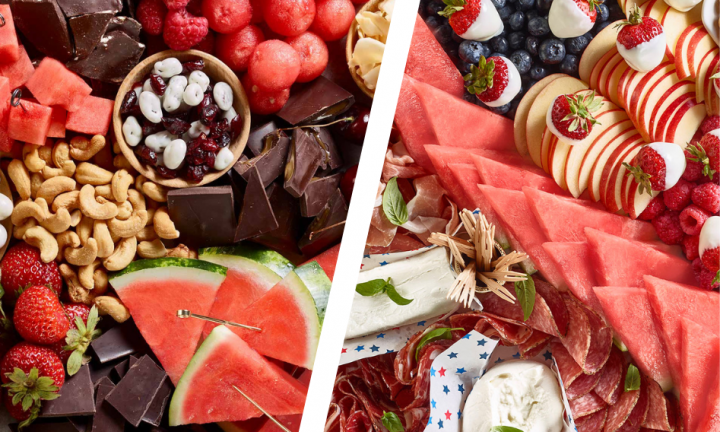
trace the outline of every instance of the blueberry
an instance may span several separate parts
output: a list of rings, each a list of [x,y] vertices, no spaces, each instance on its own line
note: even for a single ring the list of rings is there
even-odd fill
[[[480,42],[476,41],[468,41],[470,40],[460,43],[458,53],[460,58],[465,62],[475,64],[477,65],[480,60],[481,56],[489,57],[490,51],[485,45]]]
[[[609,20],[610,14],[610,12],[608,6],[604,4],[596,5],[597,15],[596,21],[604,22]]]
[[[440,17],[435,15],[431,15],[425,20],[426,24],[431,30],[436,28],[443,24],[444,24],[444,20]]]
[[[548,71],[543,67],[539,65],[536,65],[532,67],[530,71],[530,75],[529,75],[532,80],[538,81],[548,76]]]
[[[518,32],[509,34],[508,39],[509,45],[512,50],[516,50],[524,48],[526,37],[524,33]]]
[[[496,114],[503,115],[507,114],[510,110],[511,109],[511,105],[509,102],[508,104],[498,107],[487,107],[490,111]]]
[[[588,43],[594,39],[594,36],[592,32],[589,32],[582,36],[584,36],[588,42]]]
[[[491,0],[496,9],[498,9],[502,8],[506,6],[506,0]]]
[[[577,75],[578,71],[579,62],[579,58],[575,55],[569,54],[563,60],[560,64],[560,71],[568,75]]]
[[[497,9],[497,11],[500,17],[503,21],[507,21],[512,14],[515,10],[513,7],[508,5]]]
[[[510,56],[510,60],[514,63],[518,70],[519,74],[525,74],[529,72],[532,66],[532,59],[530,55],[527,51],[521,50],[513,52]]]
[[[468,102],[475,104],[477,104],[478,100],[476,96],[470,93],[466,90],[465,91],[463,95],[463,99]]]
[[[526,19],[525,13],[521,11],[515,11],[509,18],[509,24],[512,30],[518,31],[524,28]]]
[[[550,34],[550,28],[547,19],[542,17],[536,17],[528,22],[528,31],[530,35],[535,36],[541,37]]]
[[[532,9],[535,8],[535,0],[517,0],[517,8],[523,11],[527,11]]]
[[[537,0],[537,8],[541,11],[549,11],[553,0]]]
[[[433,1],[426,6],[426,12],[428,16],[431,16],[436,15],[441,11],[445,9],[445,5],[441,3],[438,3]]]
[[[596,22],[596,23],[592,31],[596,36],[599,33],[604,29],[612,23],[610,21],[606,21],[604,22]]]
[[[526,21],[528,21],[528,22],[532,19],[540,16],[540,12],[537,10],[533,9],[533,10],[528,11],[525,13],[526,17]]]
[[[579,37],[567,39],[565,44],[568,52],[574,54],[579,54],[583,52],[587,46],[589,42],[584,36],[579,36]]]
[[[506,54],[510,51],[509,44],[507,39],[501,36],[497,36],[489,41],[490,48],[494,51],[499,53]]]
[[[434,33],[435,37],[440,44],[445,48],[453,43],[452,34],[453,36],[454,31],[449,24],[443,24],[435,29],[433,33]]]
[[[525,48],[531,55],[536,56],[538,55],[538,47],[540,42],[539,39],[533,36],[530,36],[526,39],[525,44]]]
[[[543,41],[539,47],[539,56],[542,62],[546,64],[559,64],[565,58],[566,52],[564,44],[558,39],[551,38]]]

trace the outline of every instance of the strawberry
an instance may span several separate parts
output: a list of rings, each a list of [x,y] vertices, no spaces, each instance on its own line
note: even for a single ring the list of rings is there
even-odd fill
[[[641,194],[647,191],[650,195],[651,190],[658,191],[662,191],[670,189],[678,183],[686,169],[687,165],[685,154],[682,148],[676,144],[668,143],[653,143],[643,147],[638,153],[631,164],[622,163],[628,170],[627,177],[634,177],[635,181],[639,184],[639,189]]]
[[[464,76],[465,81],[471,82],[467,87],[468,92],[475,95],[481,101],[487,105],[493,107],[499,107],[508,103],[519,93],[521,85],[521,80],[519,72],[513,63],[501,57],[491,57],[487,59],[481,56],[478,66],[472,65],[470,73]]]
[[[713,116],[709,116],[701,123],[700,130],[703,135],[704,135],[712,131],[720,128],[720,116],[715,115]]]
[[[64,305],[64,309],[68,317],[70,324],[70,329],[67,333],[66,337],[52,345],[50,347],[67,367],[68,375],[72,376],[79,370],[82,365],[88,362],[90,358],[84,355],[91,342],[101,334],[100,330],[95,330],[99,320],[97,308],[78,303]]]
[[[589,136],[592,131],[594,125],[600,123],[594,118],[593,113],[602,107],[603,103],[600,99],[595,99],[595,92],[588,92],[582,95],[575,95],[571,94],[558,96],[550,107],[548,114],[548,126],[555,135],[559,138],[574,141],[581,141]]]
[[[9,304],[13,304],[24,288],[34,285],[45,285],[51,288],[59,296],[62,292],[62,282],[56,262],[42,263],[39,250],[25,243],[21,242],[9,249],[6,253],[0,265],[0,282],[6,293],[4,298]]]
[[[715,180],[715,177],[720,170],[720,129],[716,129],[704,135],[697,146],[688,146],[688,150],[693,156],[692,160],[702,163],[704,165],[703,170],[703,174],[713,180]]]
[[[648,16],[643,16],[639,8],[637,6],[629,13],[628,19],[617,24],[615,28],[619,30],[616,43],[619,52],[632,69],[642,72],[647,72],[657,67],[662,61],[665,55],[666,45],[666,37],[662,25],[656,20]]]
[[[494,5],[491,0],[443,0],[447,8],[437,13],[441,16],[448,18],[448,22],[458,36],[464,39],[480,41],[486,41],[500,34],[504,29],[503,23]],[[479,19],[482,12],[482,20]],[[483,25],[476,25],[481,22]]]
[[[13,320],[17,331],[25,340],[39,344],[52,344],[64,339],[69,329],[69,321],[56,294],[50,289],[44,286],[34,286],[25,290],[18,299],[15,308]]]
[[[581,36],[590,31],[593,27],[597,18],[597,7],[603,1],[591,0],[554,0],[550,8],[548,19],[549,26],[554,36],[558,38],[572,38]]]

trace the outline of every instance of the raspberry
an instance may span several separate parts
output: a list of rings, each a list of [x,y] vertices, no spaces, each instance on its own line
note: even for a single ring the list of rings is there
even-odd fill
[[[333,41],[338,40],[347,34],[355,16],[355,9],[350,0],[316,0],[316,15],[310,30],[326,41]]]
[[[717,282],[713,283],[713,282],[718,276],[718,272],[713,272],[709,270],[701,265],[697,270],[696,268],[695,276],[698,281],[701,288],[707,290],[712,290],[720,288],[720,283]],[[693,265],[694,270],[696,265]],[[692,263],[695,264],[695,262]]]
[[[192,48],[208,53],[214,56],[216,39],[214,32],[209,31],[205,37],[196,45]]]
[[[679,218],[679,212],[668,210],[653,219],[652,223],[655,228],[660,239],[667,244],[672,245],[680,244],[685,236],[681,226]]]
[[[196,17],[183,10],[170,10],[166,17],[164,25],[163,38],[166,44],[173,50],[182,51],[189,49],[201,42],[208,32],[208,22],[206,18],[202,17]]]
[[[262,115],[266,115],[274,113],[280,110],[285,104],[289,98],[290,92],[289,88],[276,92],[265,92],[253,84],[248,74],[246,74],[242,77],[241,81],[247,95],[250,108],[252,113]]]
[[[249,0],[203,0],[202,5],[202,15],[208,19],[210,28],[219,33],[226,34],[234,33],[246,27],[250,22],[253,14],[252,7]]]
[[[691,159],[694,157],[686,150],[684,150],[685,155],[686,159],[686,168],[681,178],[688,181],[695,182],[699,181],[703,176],[703,169],[704,165],[700,162]]]
[[[141,0],[136,11],[137,20],[141,23],[143,29],[147,34],[154,35],[158,35],[162,34],[164,21],[168,11],[164,3],[160,0]]]
[[[714,183],[707,182],[693,189],[691,196],[693,203],[712,214],[717,214],[720,210],[720,186]]]
[[[711,215],[701,208],[693,204],[691,204],[682,211],[679,216],[680,223],[683,230],[686,234],[694,236],[699,235],[703,225],[709,216]]]
[[[703,135],[704,135],[712,131],[720,128],[720,116],[709,116],[701,123],[700,129]]]
[[[692,261],[699,257],[699,236],[697,235],[689,236],[691,235],[686,235],[680,245],[684,254],[688,260]]]
[[[297,79],[298,82],[309,82],[321,75],[327,66],[329,55],[327,46],[323,40],[318,36],[311,32],[306,32],[298,36],[287,38],[286,42],[294,48],[300,57],[301,61],[300,72]]]
[[[169,10],[173,11],[179,11],[185,9],[189,2],[189,0],[163,0]]]
[[[638,217],[639,219],[649,221],[653,219],[657,216],[661,214],[666,210],[666,206],[663,200],[663,194],[661,193],[654,197],[651,201],[646,208]]]
[[[676,185],[664,192],[664,203],[669,209],[679,211],[685,208],[691,202],[691,193],[696,184],[680,179]]]
[[[260,28],[254,25],[249,25],[238,32],[231,34],[221,34],[217,36],[215,49],[216,48],[217,57],[229,66],[234,72],[242,72],[246,70],[253,53],[258,45],[265,40],[263,32]]]
[[[704,267],[708,270],[713,273],[717,273],[720,268],[720,247],[716,247],[712,249],[708,249],[704,251],[701,258]]]

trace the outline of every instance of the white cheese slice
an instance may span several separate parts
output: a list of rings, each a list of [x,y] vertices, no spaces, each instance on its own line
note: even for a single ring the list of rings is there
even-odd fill
[[[403,306],[396,304],[384,293],[369,298],[356,293],[346,333],[346,340],[421,321],[447,313],[457,308],[457,303],[445,298],[455,279],[445,249],[438,247],[408,259],[395,262],[360,273],[357,283],[362,283],[377,279],[391,278],[391,282],[401,296],[413,300],[410,304]]]

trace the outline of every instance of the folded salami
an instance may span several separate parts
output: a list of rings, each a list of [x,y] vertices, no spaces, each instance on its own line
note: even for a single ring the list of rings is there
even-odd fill
[[[613,432],[620,431],[622,427],[631,416],[635,407],[640,399],[642,387],[641,385],[641,390],[623,391],[617,403],[611,405],[608,411],[608,417],[605,429],[606,432]]]
[[[561,342],[579,366],[585,371],[586,363],[591,343],[592,328],[588,317],[580,303],[567,293],[563,293],[562,295],[569,312],[569,318],[572,325],[569,326],[568,331],[565,337],[561,338]]]
[[[674,431],[676,426],[675,421],[676,414],[670,401],[663,393],[659,384],[648,378],[648,394],[649,408],[644,422],[643,427],[650,429],[665,431]]]
[[[613,345],[613,332],[612,328],[608,326],[598,313],[578,301],[577,303],[581,306],[587,317],[590,324],[591,341],[584,367],[584,371],[589,374],[595,374],[602,368],[609,357],[611,349]]]
[[[649,403],[648,402],[648,378],[643,376],[641,379],[641,386],[638,400],[629,416],[617,431],[620,432],[634,432],[638,431],[644,422],[647,415]]]
[[[583,374],[582,368],[580,367],[560,341],[556,339],[551,342],[551,350],[556,361],[561,378],[563,382],[563,385],[566,390],[572,385],[575,380]]]
[[[587,394],[593,390],[597,385],[601,377],[600,374],[591,375],[583,373],[576,379],[573,382],[570,386],[566,391],[566,395],[568,399],[572,401],[581,397]]]
[[[535,357],[544,349],[545,349],[552,339],[551,335],[535,330],[528,340],[518,346],[522,358],[527,359]]]
[[[622,354],[619,349],[613,346],[611,350],[610,355],[602,370],[599,372],[600,378],[594,390],[595,393],[603,399],[606,403],[611,405],[615,404],[620,396],[620,392],[622,385],[621,381],[623,377],[624,365]]]
[[[438,328],[447,327],[447,323],[443,322],[437,322],[429,326],[412,336],[408,342],[399,352],[395,358],[394,362],[396,378],[404,385],[412,385],[413,383],[414,372],[417,365],[416,354],[417,348],[421,341],[424,335]]]
[[[591,392],[580,398],[569,402],[571,411],[576,419],[591,415],[603,409],[607,406],[603,400],[593,393]]]
[[[576,425],[578,432],[601,432],[606,421],[607,415],[607,409],[605,408],[590,415],[576,419]]]

